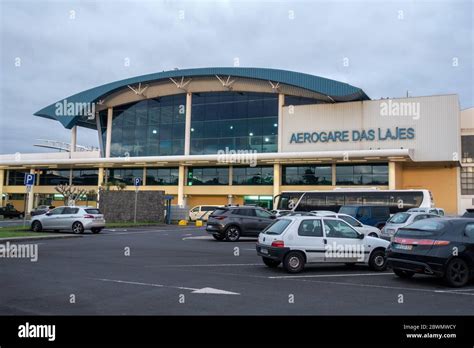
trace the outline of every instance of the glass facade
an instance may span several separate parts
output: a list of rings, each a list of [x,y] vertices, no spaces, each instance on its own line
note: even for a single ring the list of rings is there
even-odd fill
[[[133,178],[139,177],[143,179],[143,168],[138,168],[116,169],[111,168],[106,170],[106,181],[114,183],[123,183],[133,186],[134,184]]]
[[[300,105],[317,104],[322,102],[318,100],[310,98],[293,96],[289,96],[285,95],[285,100],[284,105],[287,106],[294,105],[292,106]]]
[[[351,165],[353,164],[336,165],[336,185],[388,185],[388,164],[384,163],[380,164],[369,164]]]
[[[278,118],[278,95],[269,93],[218,92],[219,93],[199,93],[193,94],[192,99],[191,147],[190,151],[191,155],[206,154],[214,154],[227,148],[231,150],[253,150],[259,152],[277,152]]]
[[[282,166],[282,185],[332,185],[332,169],[331,165],[301,165],[297,166]]]
[[[152,167],[146,169],[146,186],[153,185],[178,185],[178,178],[179,174],[178,168],[150,168]]]
[[[9,171],[5,173],[4,180],[4,184],[7,185],[24,185],[24,176],[25,174],[29,174],[29,170],[7,170]]]
[[[185,121],[186,94],[179,94],[177,95],[167,96],[145,100],[115,107],[113,111],[112,133],[111,144],[111,157],[179,155],[184,155]],[[106,125],[106,112],[101,112],[100,117],[103,125]],[[103,126],[102,130],[103,143],[106,144],[106,132]]]
[[[233,185],[273,185],[273,166],[258,166],[256,167],[233,167],[232,181]]]
[[[58,169],[45,170],[43,169],[41,174],[39,178],[39,185],[49,185],[53,186],[62,184],[66,184],[66,185],[70,183],[70,169],[66,169],[56,170]]]
[[[462,155],[462,163],[472,163],[474,158],[474,135],[470,135],[461,137]]]
[[[461,167],[461,194],[464,195],[474,195],[474,167]]]
[[[94,186],[98,185],[98,169],[82,169],[78,170],[74,169],[73,171],[72,169],[72,184],[78,186],[83,186],[87,185]]]
[[[192,167],[188,169],[187,184],[188,186],[197,185],[229,185],[229,167]]]

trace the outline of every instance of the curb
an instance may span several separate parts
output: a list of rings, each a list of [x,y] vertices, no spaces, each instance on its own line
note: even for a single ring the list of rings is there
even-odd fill
[[[51,239],[58,239],[75,238],[82,237],[82,235],[78,235],[70,234],[72,235],[64,234],[60,234],[62,235],[57,235],[37,236],[32,236],[14,237],[0,238],[0,244],[7,242],[11,242],[13,241],[17,242],[30,241],[40,240]]]

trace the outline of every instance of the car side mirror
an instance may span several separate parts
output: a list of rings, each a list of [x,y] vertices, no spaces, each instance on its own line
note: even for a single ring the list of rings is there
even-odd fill
[[[365,235],[363,234],[359,234],[358,239],[364,239],[365,237]]]
[[[45,215],[49,216],[52,215],[51,212],[47,212]]]
[[[271,215],[270,218],[271,219],[276,219],[277,217],[275,215]]]

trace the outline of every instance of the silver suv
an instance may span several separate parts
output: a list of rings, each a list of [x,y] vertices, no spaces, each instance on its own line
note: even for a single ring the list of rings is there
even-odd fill
[[[45,214],[36,216],[33,217],[31,223],[31,231],[38,232],[45,230],[53,230],[57,231],[64,230],[71,231],[77,234],[83,233],[85,230],[89,230],[93,233],[98,234],[105,226],[105,220],[98,208],[83,206],[61,206],[50,211]]]

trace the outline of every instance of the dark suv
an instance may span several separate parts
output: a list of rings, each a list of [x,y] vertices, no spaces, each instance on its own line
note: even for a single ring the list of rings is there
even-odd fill
[[[270,224],[275,221],[276,217],[271,213],[260,207],[248,206],[229,206],[216,209],[209,217],[207,222],[206,231],[210,234],[217,240],[237,241],[242,236],[249,236],[256,237]]]

